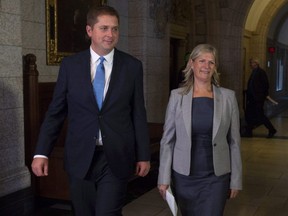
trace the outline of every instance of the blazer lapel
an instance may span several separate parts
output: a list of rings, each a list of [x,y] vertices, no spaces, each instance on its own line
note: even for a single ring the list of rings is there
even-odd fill
[[[183,94],[182,109],[182,113],[185,126],[188,136],[190,139],[191,141],[191,120],[192,102],[192,94],[193,90],[194,89],[190,90],[188,94],[184,95]]]
[[[223,101],[221,92],[219,88],[214,86],[213,87],[214,103],[214,107],[213,124],[213,140],[214,138],[215,137],[220,125],[221,120],[221,116],[223,108]]]

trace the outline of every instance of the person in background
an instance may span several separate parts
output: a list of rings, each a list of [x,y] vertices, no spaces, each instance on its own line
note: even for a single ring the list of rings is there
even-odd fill
[[[266,73],[259,65],[259,61],[255,58],[250,58],[250,66],[252,70],[248,83],[246,93],[246,100],[245,119],[247,124],[245,132],[244,137],[253,137],[253,129],[257,126],[262,124],[268,129],[268,133],[267,138],[272,138],[277,131],[274,127],[270,121],[266,116],[264,112],[264,104],[265,100],[270,98],[269,95],[269,83],[268,78]]]
[[[193,49],[185,70],[185,79],[182,87],[172,90],[167,108],[163,135],[160,144],[160,161],[158,181],[158,190],[165,200],[166,192],[170,185],[175,195],[179,208],[183,216],[201,215],[202,216],[222,216],[227,198],[235,198],[242,188],[242,166],[240,146],[240,132],[239,113],[238,106],[234,91],[219,86],[219,79],[217,71],[217,53],[216,48],[208,44],[200,44]]]
[[[273,104],[271,105],[276,105],[280,104],[268,95],[267,97],[266,97],[269,102]]]
[[[53,97],[40,131],[34,158],[32,164],[32,170],[36,176],[48,176],[48,159],[65,118],[69,119],[65,147],[65,168],[69,177],[70,192],[74,210],[76,216],[120,216],[126,197],[127,182],[133,173],[142,177],[148,174],[150,167],[150,153],[148,127],[144,105],[143,84],[143,74],[142,63],[134,57],[115,48],[119,37],[119,16],[117,11],[109,6],[91,7],[87,16],[86,31],[91,40],[91,45],[89,49],[64,59],[61,64],[58,78]],[[102,81],[100,86],[98,81]]]

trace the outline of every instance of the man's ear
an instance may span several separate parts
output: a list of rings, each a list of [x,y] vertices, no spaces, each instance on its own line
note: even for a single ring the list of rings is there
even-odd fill
[[[87,34],[89,37],[89,39],[92,35],[92,30],[93,30],[91,26],[87,25],[86,26],[86,30]]]

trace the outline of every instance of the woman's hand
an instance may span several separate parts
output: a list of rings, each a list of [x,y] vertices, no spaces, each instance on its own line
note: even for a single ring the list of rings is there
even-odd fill
[[[164,200],[166,200],[166,191],[169,187],[169,185],[164,185],[160,184],[159,186],[158,184],[158,188],[159,192]]]
[[[232,189],[231,188],[230,193],[228,197],[231,199],[234,198],[237,198],[235,197],[239,194],[240,190]]]

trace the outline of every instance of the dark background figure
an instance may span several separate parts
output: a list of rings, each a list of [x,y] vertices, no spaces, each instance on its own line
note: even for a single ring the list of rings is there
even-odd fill
[[[114,8],[107,6],[91,7],[87,16],[86,32],[91,40],[90,48],[76,54],[63,59],[60,69],[52,101],[47,112],[41,128],[32,165],[32,171],[37,176],[48,176],[48,159],[66,117],[68,124],[65,146],[65,169],[68,174],[70,191],[75,216],[120,216],[126,197],[126,192],[128,181],[133,174],[140,176],[146,176],[150,169],[150,155],[148,127],[144,103],[143,84],[143,69],[141,61],[130,55],[115,48],[119,38],[119,14]],[[101,80],[101,90],[92,88]],[[95,100],[103,97],[103,100]]]
[[[65,52],[74,53],[79,52],[90,47],[90,41],[86,33],[86,16],[89,9],[93,4],[93,0],[72,0],[68,2],[70,3],[68,8],[65,1],[57,1],[57,11],[58,15],[57,20],[57,33],[58,31],[57,37],[58,43],[57,41],[58,51],[61,52]]]
[[[245,137],[253,137],[253,129],[258,126],[263,124],[268,130],[267,138],[272,138],[277,131],[276,130],[270,121],[267,117],[264,112],[264,104],[269,94],[269,83],[268,78],[266,73],[259,65],[259,60],[251,58],[250,61],[250,66],[252,70],[248,83],[246,93],[246,106],[245,111],[246,129],[243,135]]]
[[[89,48],[90,42],[89,44],[90,41],[85,32],[86,26],[86,16],[88,11],[92,4],[93,3],[89,0],[90,1],[84,0],[78,0],[76,5],[78,6],[73,12],[73,18],[71,39],[72,44],[71,45],[73,52],[78,52],[83,50]],[[67,41],[67,36],[66,39]]]

